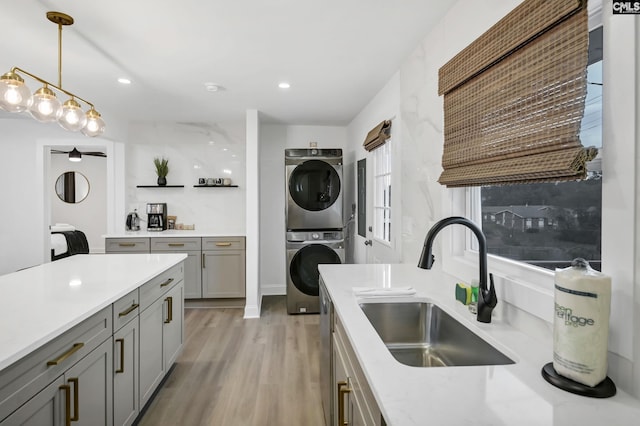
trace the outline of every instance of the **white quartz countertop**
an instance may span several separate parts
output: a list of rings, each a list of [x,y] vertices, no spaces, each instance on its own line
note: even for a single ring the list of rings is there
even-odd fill
[[[396,426],[425,425],[583,425],[637,425],[640,420],[640,402],[619,389],[614,397],[601,399],[578,396],[559,389],[546,382],[541,375],[541,368],[553,358],[552,336],[543,341],[534,339],[515,329],[503,321],[494,319],[490,324],[479,323],[466,307],[455,300],[455,278],[437,272],[404,265],[319,265],[319,269],[334,305],[335,313],[340,317],[387,424]],[[414,287],[416,296],[367,299],[372,302],[389,300],[402,301],[432,301],[471,330],[515,361],[513,365],[491,366],[438,367],[427,368],[407,366],[395,361],[358,305],[364,300],[353,295],[353,287]]]
[[[187,254],[110,254],[106,255],[91,254],[73,256],[6,275],[0,277],[0,293],[4,299],[0,311],[0,371],[13,363],[119,299],[159,274],[169,269],[185,259]]]
[[[244,234],[230,233],[219,233],[206,231],[190,230],[176,230],[154,231],[141,230],[139,231],[124,231],[103,235],[104,238],[132,238],[163,237],[161,238],[170,237],[224,237],[244,237]]]

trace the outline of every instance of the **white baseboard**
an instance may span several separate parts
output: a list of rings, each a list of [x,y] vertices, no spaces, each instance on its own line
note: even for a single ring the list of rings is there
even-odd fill
[[[280,295],[286,295],[286,285],[282,284],[262,284],[260,289],[263,296]]]

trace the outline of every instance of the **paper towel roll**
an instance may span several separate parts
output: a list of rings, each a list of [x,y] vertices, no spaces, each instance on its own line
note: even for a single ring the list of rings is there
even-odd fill
[[[607,351],[611,293],[611,278],[591,268],[585,259],[575,259],[569,268],[556,270],[555,275],[554,355],[553,366],[557,373],[565,377],[588,386],[594,387],[607,377]]]

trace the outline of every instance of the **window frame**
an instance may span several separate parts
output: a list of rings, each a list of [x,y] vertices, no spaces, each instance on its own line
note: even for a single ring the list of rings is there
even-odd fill
[[[389,187],[393,188],[392,182],[393,170],[393,163],[392,136],[384,144],[371,152],[373,165],[372,183],[373,189],[372,211],[374,224],[372,237],[376,242],[391,248],[393,247],[394,234],[389,228],[389,240],[385,239],[383,234],[385,233],[384,224],[387,223],[390,228],[393,223],[392,219],[393,207],[390,196],[391,190],[389,192],[389,198],[381,201],[378,189],[379,179],[389,178]],[[383,229],[378,226],[378,212],[387,212],[388,219],[382,221]],[[379,170],[381,161],[387,164],[382,172]]]

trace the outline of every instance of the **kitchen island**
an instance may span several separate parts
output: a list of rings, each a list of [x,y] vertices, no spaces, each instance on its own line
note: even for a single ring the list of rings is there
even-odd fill
[[[319,271],[333,305],[337,331],[344,333],[358,365],[375,400],[368,409],[379,414],[374,424],[383,424],[380,415],[388,425],[404,426],[433,424],[438,425],[600,425],[604,424],[627,425],[637,424],[640,414],[640,402],[619,389],[615,397],[604,399],[588,398],[563,391],[545,382],[540,372],[543,365],[553,360],[552,327],[546,340],[535,339],[510,326],[506,321],[496,317],[490,324],[478,323],[467,307],[455,301],[455,278],[435,271],[425,270],[406,265],[319,265]],[[375,303],[384,301],[400,302],[421,301],[433,302],[477,335],[514,361],[507,365],[440,367],[414,367],[402,364],[391,355],[360,307],[360,303]],[[416,290],[415,296],[358,298],[354,294],[353,287],[376,288],[402,288],[411,287]],[[351,391],[359,387],[351,384]]]
[[[80,411],[93,424],[120,424],[120,415],[124,412],[122,424],[130,424],[155,390],[181,351],[183,338],[183,270],[184,254],[143,254],[129,255],[116,254],[112,255],[77,255],[0,277],[0,291],[5,300],[0,315],[0,424],[12,424],[35,418],[39,424],[54,424],[63,417],[76,417]],[[122,406],[118,397],[127,394],[126,406]],[[60,397],[68,404],[64,410]]]

